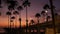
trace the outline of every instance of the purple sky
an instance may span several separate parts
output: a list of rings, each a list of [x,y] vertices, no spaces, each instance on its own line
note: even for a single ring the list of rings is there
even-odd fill
[[[42,10],[44,10],[43,7],[45,4],[49,4],[49,0],[28,0],[31,2],[31,6],[29,7],[28,8],[28,19],[33,18],[34,18],[36,13],[41,13]],[[2,4],[3,8],[0,9],[0,12],[2,12],[2,15],[0,20],[1,24],[8,22],[6,21],[7,22],[2,22],[3,19],[5,21],[7,18],[6,13],[8,10],[6,5]],[[58,12],[60,15],[60,0],[54,0],[54,3],[53,3],[56,8],[57,11],[54,12]],[[25,22],[26,13],[25,8],[21,11],[23,13],[21,15],[23,16],[21,16],[23,20],[21,20]],[[20,3],[19,4],[20,6],[22,2],[20,0],[16,0]],[[50,11],[48,11],[49,16],[50,15]]]

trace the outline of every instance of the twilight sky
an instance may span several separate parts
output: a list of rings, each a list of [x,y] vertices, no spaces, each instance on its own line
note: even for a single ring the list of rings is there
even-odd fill
[[[35,20],[36,20],[35,15],[37,13],[41,13],[42,10],[44,10],[43,7],[45,4],[49,4],[49,0],[28,0],[31,2],[31,6],[29,7],[28,8],[28,17],[29,23],[31,18]],[[8,16],[6,14],[7,10],[8,12],[7,5],[3,4],[2,3],[3,8],[0,8],[0,12],[2,12],[2,15],[0,17],[0,27],[4,26],[2,27],[4,27],[8,25]],[[54,0],[53,3],[56,8],[56,11],[53,11],[59,13],[60,15],[60,0]],[[22,25],[25,25],[26,11],[25,8],[20,12],[22,12],[21,16],[22,14],[21,18],[22,16]],[[18,18],[19,18],[17,15],[17,26],[19,26]],[[22,1],[18,0],[17,0],[19,3],[20,6],[22,3]],[[44,20],[41,16],[40,22],[43,22]],[[51,12],[50,13],[50,9],[48,12],[49,16]],[[14,22],[15,24],[15,20],[16,20],[15,18]],[[11,16],[16,16],[14,15],[13,15]],[[13,9],[13,11],[14,11],[14,10]]]

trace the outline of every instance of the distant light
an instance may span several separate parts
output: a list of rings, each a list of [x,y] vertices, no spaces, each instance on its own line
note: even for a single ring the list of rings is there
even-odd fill
[[[47,13],[49,11],[46,10],[45,12]]]

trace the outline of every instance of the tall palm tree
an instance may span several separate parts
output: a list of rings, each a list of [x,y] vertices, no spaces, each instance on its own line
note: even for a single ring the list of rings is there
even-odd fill
[[[39,34],[40,30],[39,25],[39,19],[41,15],[38,13],[37,12],[35,16],[37,19],[38,23],[37,28],[38,26],[38,34]]]
[[[16,15],[16,20],[15,21],[16,23],[14,24],[17,24],[17,15],[19,15],[19,12],[18,11],[14,11],[13,14]]]
[[[19,12],[20,10],[19,15],[19,16],[20,28],[21,28],[21,10],[23,10],[23,7],[22,6],[18,6],[17,9]]]
[[[27,0],[26,0],[23,2],[23,6],[26,7],[26,26],[28,22],[27,11],[27,7],[29,6],[30,8],[30,2]]]
[[[7,0],[7,2],[5,3],[9,4],[8,7],[9,12],[10,11],[14,10],[16,5],[17,5],[17,1],[11,0]]]
[[[54,28],[54,34],[56,34],[55,25],[54,13],[53,9],[55,8],[53,5],[53,1],[51,0],[49,0],[50,4],[51,13],[52,17],[53,27],[54,25],[53,30]],[[45,8],[46,8],[46,7],[45,6]],[[48,9],[49,9],[49,8],[48,7]]]
[[[54,28],[53,26],[54,32],[54,34],[56,34],[55,24],[54,13],[53,9],[54,9],[53,5],[53,1],[51,0],[49,0],[51,8],[51,10],[52,20],[53,24]]]
[[[22,5],[25,7],[26,7],[26,33],[27,33],[28,21],[27,12],[28,14],[27,9],[28,5],[30,8],[30,2],[27,0],[25,0]]]
[[[9,26],[10,20],[11,14],[12,13],[8,11],[7,13],[6,11],[6,15],[8,15],[8,28]]]
[[[11,33],[9,34],[12,34],[12,32],[15,32],[11,29],[14,28],[14,21],[15,17],[13,15],[10,19],[10,31]]]

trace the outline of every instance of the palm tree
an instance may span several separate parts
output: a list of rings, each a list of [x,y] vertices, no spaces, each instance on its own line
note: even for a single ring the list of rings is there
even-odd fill
[[[35,16],[37,18],[38,24],[39,22],[39,17],[42,16],[38,13],[37,12]]]
[[[18,11],[14,11],[13,14],[16,15],[16,21],[15,21],[17,25],[17,15],[19,15],[19,12]]]
[[[30,19],[30,24],[34,24],[35,23],[33,19],[31,21]]]
[[[46,15],[46,22],[48,22],[48,14],[44,11],[42,11],[41,14],[44,18]]]
[[[53,5],[53,1],[51,0],[49,0],[51,8],[51,10],[52,20],[53,24],[54,28],[53,26],[54,32],[54,34],[56,34],[55,24],[54,13],[53,9],[54,9]]]
[[[26,0],[23,2],[23,6],[26,7],[26,33],[27,33],[28,21],[27,12],[28,14],[27,9],[28,5],[30,8],[30,2],[27,0]]]
[[[53,9],[55,9],[55,7],[53,6],[53,1],[52,0],[49,0],[50,3],[50,5],[51,6],[50,9],[51,9],[52,21],[53,22],[53,26],[54,26],[53,29],[54,29],[54,34],[56,34],[56,30],[55,30],[55,19],[54,19],[54,12]],[[49,7],[47,4],[47,7]],[[45,9],[46,9],[46,6],[45,6]],[[48,9],[49,9],[49,8]]]
[[[14,10],[14,7],[10,5],[8,7],[9,12],[10,11]]]
[[[18,6],[17,9],[19,12],[20,10],[19,15],[20,13],[19,17],[21,18],[21,10],[23,10],[23,7],[22,6]]]
[[[12,13],[8,11],[7,13],[6,11],[6,15],[8,15],[8,28],[9,26],[10,20],[11,14]]]
[[[12,32],[15,32],[11,29],[14,28],[14,21],[13,21],[15,18],[13,15],[10,19],[10,31],[11,33],[9,34],[12,34]]]
[[[15,18],[13,15],[11,18],[10,29],[11,27],[11,25],[13,21]],[[14,22],[13,25],[14,27]]]
[[[47,14],[45,13],[47,12],[43,11],[42,10],[41,15],[45,16]]]
[[[19,12],[20,10],[19,15],[19,16],[20,28],[21,28],[21,10],[23,10],[23,7],[22,6],[18,6],[17,9]]]
[[[37,12],[35,16],[37,19],[38,23],[37,28],[38,26],[38,34],[39,34],[40,30],[39,25],[39,19],[41,15],[38,13]]]
[[[6,3],[14,6],[19,5],[16,3],[19,3],[15,0],[7,0]]]
[[[49,6],[48,4],[45,4],[43,8],[44,9],[46,10],[51,8]]]
[[[43,17],[46,17],[46,23],[48,26],[48,19],[50,19],[50,16],[48,16],[48,13],[44,11],[42,11],[41,14]],[[44,29],[45,32],[45,27],[41,28]],[[47,6],[45,8],[46,11],[48,8],[46,8]],[[43,33],[45,33],[44,31]]]
[[[7,4],[10,4],[8,5],[9,9],[8,7],[9,10],[14,10],[15,8],[18,4],[17,3],[19,2],[12,0],[7,0]]]
[[[26,25],[28,25],[27,22],[28,24],[28,20],[27,17],[28,19],[27,14],[27,7],[29,6],[30,8],[30,2],[27,0],[23,2],[23,6],[26,7]]]

